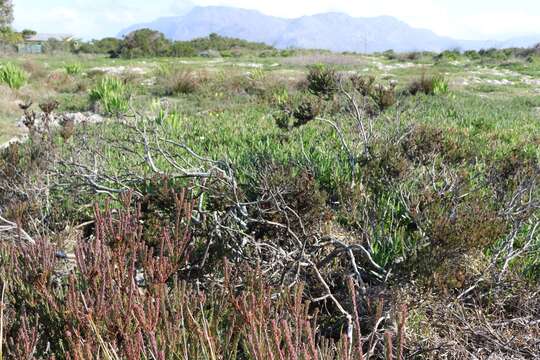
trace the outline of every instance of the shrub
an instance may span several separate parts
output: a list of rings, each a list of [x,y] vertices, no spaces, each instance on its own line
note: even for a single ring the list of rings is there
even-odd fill
[[[320,102],[316,99],[311,98],[307,98],[301,99],[292,113],[293,116],[296,120],[294,124],[295,128],[306,124],[317,117],[320,112]]]
[[[374,115],[378,112],[384,111],[396,103],[396,93],[395,88],[396,84],[392,83],[386,86],[382,84],[376,84],[376,78],[373,76],[361,76],[355,75],[350,78],[352,88],[369,101],[365,101],[365,110],[370,114]],[[370,101],[372,105],[370,108]]]
[[[315,119],[321,113],[321,105],[320,100],[310,95],[302,95],[304,94],[289,98],[279,103],[280,110],[273,115],[277,126],[282,129],[290,129],[291,127],[300,127]],[[291,120],[295,120],[291,125]]]
[[[374,87],[376,78],[373,76],[363,76],[353,75],[350,79],[352,85],[355,90],[359,92],[362,96],[370,96],[373,92]]]
[[[104,77],[90,92],[90,100],[95,104],[100,104],[104,113],[111,115],[119,116],[126,113],[129,107],[129,92],[127,87],[120,79],[113,77]]]
[[[338,84],[339,80],[335,69],[326,66],[322,64],[311,66],[307,77],[308,85],[308,91],[315,95],[319,97],[330,98],[335,94],[338,88]]]
[[[387,109],[395,104],[396,102],[395,84],[390,84],[389,86],[385,86],[380,84],[376,86],[372,96],[378,107],[381,112]]]
[[[464,52],[465,57],[466,57],[471,60],[477,60],[481,58],[481,57],[477,51],[473,50],[469,50]]]
[[[461,56],[461,54],[460,50],[456,49],[452,50],[446,50],[435,56],[435,60],[440,61],[445,60],[450,61],[454,61],[458,60]]]
[[[69,75],[77,75],[81,73],[82,71],[82,66],[79,64],[75,64],[75,63],[73,64],[69,64],[65,66],[66,73]]]
[[[424,74],[422,74],[421,78],[413,81],[409,86],[408,90],[411,95],[416,95],[420,93],[423,93],[427,95],[440,95],[445,94],[449,92],[449,85],[448,81],[445,77],[441,75],[431,76],[427,76]]]
[[[168,96],[182,94],[188,94],[196,92],[200,86],[198,77],[196,73],[190,70],[176,67],[162,67],[158,73],[157,85],[159,89],[158,92],[162,95]]]
[[[117,55],[124,58],[131,58],[157,56],[167,56],[170,52],[171,46],[171,42],[160,32],[149,29],[141,29],[132,32],[125,36],[119,45],[117,52]]]
[[[121,41],[120,39],[114,38],[108,37],[110,38],[104,38],[100,40],[95,40],[86,43],[82,43],[79,48],[78,52],[85,53],[90,53],[105,54],[114,55],[117,51],[120,45]]]
[[[422,164],[426,165],[432,163],[435,157],[440,157],[446,162],[456,164],[468,159],[472,156],[467,146],[453,139],[453,136],[450,136],[450,130],[445,130],[431,126],[425,125],[418,125],[412,128],[401,144],[402,151],[406,158],[412,162],[418,164]],[[454,137],[464,138],[463,133],[459,133]]]
[[[26,72],[19,67],[11,63],[9,63],[0,67],[0,82],[4,83],[12,89],[20,89],[24,85],[25,85],[28,79]]]
[[[394,60],[398,58],[398,57],[395,51],[393,50],[388,50],[383,52],[383,56],[387,58],[389,60]]]
[[[171,50],[171,54],[172,56],[181,57],[193,57],[197,55],[197,51],[196,50],[190,43],[177,41],[172,46]]]

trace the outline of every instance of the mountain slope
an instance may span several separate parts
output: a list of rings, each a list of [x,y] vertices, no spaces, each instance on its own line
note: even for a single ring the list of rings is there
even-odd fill
[[[391,49],[398,51],[411,51],[415,50],[440,51],[453,48],[474,49],[485,47],[501,47],[513,43],[528,47],[540,41],[540,36],[527,38],[506,42],[462,41],[440,36],[429,30],[414,28],[396,18],[385,16],[366,18],[359,18],[340,13],[328,13],[292,19],[286,19],[264,15],[258,11],[219,6],[196,7],[183,16],[161,18],[150,23],[134,25],[118,34],[122,36],[136,29],[149,28],[160,31],[172,40],[189,40],[215,33],[225,36],[265,43],[280,48],[315,48],[336,51],[376,52]]]

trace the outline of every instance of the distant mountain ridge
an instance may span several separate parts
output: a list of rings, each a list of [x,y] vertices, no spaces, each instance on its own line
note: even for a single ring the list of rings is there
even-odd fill
[[[540,35],[517,38],[506,41],[474,41],[458,40],[438,35],[429,30],[415,28],[391,16],[367,17],[354,17],[341,13],[326,13],[292,19],[287,19],[265,15],[257,11],[219,6],[209,7],[195,7],[186,15],[160,18],[152,22],[134,25],[120,32],[119,36],[125,35],[132,31],[143,28],[148,28],[162,32],[169,38],[175,40],[190,40],[216,33],[225,36],[265,43],[280,48],[299,48],[322,49],[335,51],[378,52],[390,49],[397,51],[413,51],[417,50],[434,51],[441,51],[454,48],[459,48],[464,50],[494,47],[525,47],[540,42]]]

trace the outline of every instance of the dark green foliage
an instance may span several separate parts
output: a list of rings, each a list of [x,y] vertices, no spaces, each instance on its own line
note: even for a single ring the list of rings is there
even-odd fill
[[[428,77],[424,72],[421,77],[412,81],[409,85],[408,90],[411,95],[416,95],[422,93],[428,95],[440,95],[445,94],[449,91],[449,87],[448,80],[441,75],[429,76]]]
[[[24,39],[26,39],[37,34],[37,32],[33,30],[29,29],[24,29],[21,33]]]
[[[171,46],[171,42],[165,38],[165,36],[160,32],[148,29],[140,29],[142,30],[137,30],[125,36],[118,48],[116,54],[121,57],[126,58],[148,57],[155,56],[163,56],[168,54]]]
[[[217,34],[211,34],[207,37],[199,38],[189,41],[172,41],[168,39],[160,32],[148,29],[141,29],[133,32],[127,35],[121,40],[116,40],[117,44],[111,39],[105,39],[84,44],[81,51],[86,52],[110,53],[112,57],[132,58],[147,57],[162,57],[166,56],[183,57],[190,57],[202,55],[206,52],[215,51],[222,55],[235,56],[245,53],[273,50],[273,48],[264,44],[251,42],[239,39],[224,37]]]
[[[388,86],[378,84],[375,88],[371,96],[374,100],[378,107],[381,112],[384,111],[394,105],[397,101],[396,96],[395,85],[391,84]]]
[[[322,103],[320,99],[310,95],[299,94],[301,95],[294,96],[290,98],[284,103],[279,106],[279,110],[274,114],[274,118],[278,127],[282,129],[289,129],[292,127],[299,127],[305,125],[316,118],[321,112]]]
[[[212,49],[218,51],[230,51],[236,49],[256,50],[257,51],[272,50],[272,47],[262,43],[256,43],[240,39],[225,37],[214,33],[206,37],[196,39],[186,42],[190,45],[198,52]]]
[[[21,34],[16,32],[9,27],[4,27],[0,26],[0,44],[7,44],[14,45],[18,43],[23,40],[23,38]]]
[[[109,54],[114,56],[118,50],[120,46],[121,40],[116,38],[109,37],[98,40],[93,40],[89,42],[80,44],[78,51],[82,53]]]
[[[446,50],[440,53],[433,58],[437,61],[455,61],[461,58],[461,51],[458,49],[454,49],[452,50]]]
[[[171,56],[178,57],[193,57],[197,55],[197,49],[189,42],[185,42],[177,41],[172,44],[171,51]]]
[[[480,54],[476,51],[474,50],[469,50],[464,52],[464,56],[468,58],[469,59],[473,60],[477,60],[481,58]]]
[[[339,85],[339,78],[336,70],[332,68],[322,64],[318,64],[311,67],[308,74],[307,78],[308,86],[308,91],[317,96],[323,98],[329,99],[337,92]]]
[[[376,78],[373,76],[365,76],[353,75],[349,80],[352,87],[358,94],[364,98],[364,110],[368,115],[373,116],[385,111],[397,102],[396,94],[395,83],[391,83],[387,85],[376,83]]]

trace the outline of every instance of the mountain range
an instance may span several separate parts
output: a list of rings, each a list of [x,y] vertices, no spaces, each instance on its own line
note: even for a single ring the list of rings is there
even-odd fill
[[[257,11],[221,6],[211,6],[209,7],[196,7],[186,14],[181,16],[163,17],[149,23],[136,24],[120,32],[120,37],[138,29],[147,28],[160,31],[173,40],[187,40],[207,36],[211,33],[218,33],[219,35],[266,43],[280,49],[291,48],[325,49],[338,52],[349,51],[371,53],[392,49],[399,52],[420,50],[431,51],[440,51],[456,48],[464,50],[486,48],[521,47],[532,46],[540,41],[540,35],[515,38],[504,41],[481,41],[461,40],[440,36],[429,30],[415,28],[391,16],[367,17],[354,17],[341,13],[326,13],[292,19],[287,19],[265,15]]]

